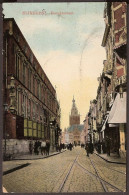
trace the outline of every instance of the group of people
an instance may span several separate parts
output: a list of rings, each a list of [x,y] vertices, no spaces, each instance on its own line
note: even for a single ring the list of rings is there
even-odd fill
[[[102,154],[108,153],[106,154],[110,156],[110,148],[111,144],[110,139],[105,140],[107,141],[101,141],[103,142],[97,141],[99,142],[95,143],[95,148],[96,150],[99,154],[104,153]]]
[[[70,143],[67,145],[67,149],[71,151],[72,151],[73,147],[74,147],[72,143]]]
[[[111,144],[110,139],[106,139],[106,141],[102,141],[101,143],[100,141],[96,142],[93,146],[93,143],[86,143],[85,147],[86,153],[87,151],[87,155],[88,157],[90,152],[92,154],[94,150],[95,147],[95,149],[99,154],[104,153],[102,154],[108,153],[106,154],[110,156],[110,150]]]
[[[30,141],[29,146],[29,150],[30,154],[32,154],[34,150],[34,154],[36,155],[39,155],[40,151],[42,155],[49,155],[50,148],[50,144],[49,140],[38,141],[36,140],[34,144],[32,143],[34,142]]]
[[[56,144],[56,150],[57,152],[61,152],[61,150],[66,148],[64,143],[62,144],[61,142],[60,144]]]

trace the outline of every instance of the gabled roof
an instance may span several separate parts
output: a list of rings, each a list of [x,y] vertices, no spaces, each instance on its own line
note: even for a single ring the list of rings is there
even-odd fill
[[[77,130],[82,131],[84,127],[84,125],[73,125],[69,127],[68,126],[67,131],[71,132],[75,129],[79,129]]]

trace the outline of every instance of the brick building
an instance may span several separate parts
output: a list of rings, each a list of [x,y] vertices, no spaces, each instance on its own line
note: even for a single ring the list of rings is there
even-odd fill
[[[126,157],[126,131],[127,133],[126,124],[126,105],[127,77],[127,27],[127,2],[106,2],[105,4],[104,13],[105,29],[102,41],[102,46],[105,47],[106,54],[106,58],[103,62],[103,69],[101,74],[99,78],[98,77],[99,86],[98,86],[96,99],[94,102],[90,101],[90,107],[89,111],[87,115],[89,117],[85,121],[85,127],[87,122],[89,126],[88,128],[92,138],[90,141],[97,140],[106,145],[110,145],[110,152],[117,153],[115,154],[122,157]],[[96,137],[95,139],[94,134]]]
[[[13,18],[4,18],[3,23],[3,94],[4,116],[4,147],[6,151],[11,153],[28,152],[28,144],[30,139],[34,140],[49,139],[52,147],[58,142],[58,138],[60,130],[60,106],[57,100],[55,90],[32,51],[22,33]]]
[[[106,63],[104,65],[104,72],[105,78],[108,77],[106,84],[108,81],[107,94],[108,113],[104,113],[108,116],[106,117],[105,118],[104,127],[108,127],[106,128],[105,129],[105,135],[111,139],[111,151],[116,152],[122,157],[125,156],[126,152],[126,101],[127,81],[127,77],[126,79],[127,73],[127,50],[126,52],[127,44],[127,3],[125,2],[107,2],[105,7],[104,14],[104,15],[106,26],[103,38],[102,45],[103,46],[105,47],[107,55]]]

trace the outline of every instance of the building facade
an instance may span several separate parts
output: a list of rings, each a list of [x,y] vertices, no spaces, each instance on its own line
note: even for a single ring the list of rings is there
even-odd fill
[[[126,155],[126,102],[127,80],[127,50],[126,52],[127,44],[127,2],[107,2],[105,6],[104,15],[106,25],[102,43],[102,46],[105,47],[107,56],[106,62],[104,65],[104,80],[107,76],[110,82],[106,81],[108,85],[108,89],[106,94],[107,98],[106,104],[108,109],[104,111],[107,116],[105,119],[103,131],[105,132],[105,138],[106,136],[110,139],[111,145],[111,151],[118,153],[121,157],[125,157]]]
[[[4,148],[6,152],[12,153],[27,152],[29,147],[28,148],[29,140],[43,140],[41,139],[49,140],[52,147],[58,142],[58,137],[60,133],[60,106],[57,100],[55,90],[32,51],[22,33],[13,18],[4,18],[3,23],[3,87],[4,125]]]
[[[126,124],[126,104],[127,78],[127,49],[126,51],[127,45],[127,2],[106,2],[105,4],[104,13],[105,29],[102,41],[102,46],[105,47],[106,54],[106,58],[103,62],[103,69],[101,74],[98,80],[98,84],[97,95],[95,100],[90,102],[90,108],[86,118],[84,121],[84,127],[86,134],[90,135],[90,142],[95,143],[99,141],[100,143],[104,142],[106,146],[109,141],[110,148],[110,152],[115,153],[121,157],[126,157],[126,131],[127,133]]]
[[[76,105],[74,97],[73,96],[72,104],[71,113],[69,117],[69,127],[67,129],[67,133],[69,136],[69,143],[75,144],[76,145],[80,145],[81,141],[81,133],[83,129],[83,125],[80,124],[80,114],[78,114],[78,110]]]

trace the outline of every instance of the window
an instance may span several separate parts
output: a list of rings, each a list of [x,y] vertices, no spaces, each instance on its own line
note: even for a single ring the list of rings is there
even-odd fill
[[[32,70],[28,69],[28,87],[30,91],[31,89],[31,71]]]
[[[23,113],[24,117],[27,117],[27,98],[24,94],[23,96],[23,107],[22,105]]]
[[[41,87],[39,82],[39,99],[41,99]]]
[[[28,116],[31,117],[31,100],[29,98],[28,105]]]
[[[35,77],[33,75],[33,92],[35,96]]]
[[[19,74],[20,62],[20,57],[17,53],[16,56],[16,76],[19,80]]]
[[[23,63],[23,83],[25,86],[25,76],[26,70],[25,63]]]
[[[40,100],[41,98],[41,90],[40,81],[38,81],[38,94],[37,95]]]
[[[20,94],[18,90],[17,92],[17,113],[19,116],[20,104]]]

